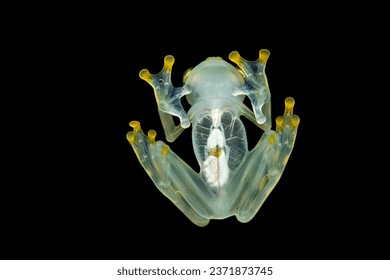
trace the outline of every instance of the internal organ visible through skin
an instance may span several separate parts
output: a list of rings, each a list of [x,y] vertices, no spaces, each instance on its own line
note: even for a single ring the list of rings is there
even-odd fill
[[[226,153],[226,140],[224,135],[220,128],[222,127],[220,122],[221,118],[221,112],[216,109],[211,111],[212,125],[211,132],[207,140],[208,156],[204,162],[202,170],[204,176],[208,184],[212,187],[222,187],[228,180],[230,171],[228,167],[228,156]]]
[[[241,223],[249,222],[259,210],[280,179],[293,148],[299,123],[299,117],[293,114],[294,100],[291,96],[285,99],[285,110],[283,115],[276,118],[276,127],[272,131],[271,108],[271,97],[265,71],[266,63],[270,54],[268,50],[261,49],[257,60],[249,61],[241,57],[237,51],[230,52],[229,58],[236,66],[231,64],[219,57],[209,57],[184,74],[182,87],[174,87],[171,80],[172,66],[174,62],[173,56],[167,55],[164,59],[164,64],[160,72],[152,74],[146,69],[141,69],[139,77],[149,83],[153,88],[163,129],[168,142],[174,142],[185,129],[192,126],[192,146],[200,168],[200,174],[178,156],[164,141],[156,140],[156,130],[150,130],[144,134],[138,121],[131,121],[130,125],[134,130],[127,132],[127,138],[139,161],[158,189],[194,223],[199,226],[206,226],[211,219],[224,219],[234,215]],[[249,151],[246,132],[241,117],[245,118],[263,131],[258,143]],[[186,111],[180,102],[184,96],[191,107]],[[249,99],[251,106],[244,104],[245,97]],[[179,118],[180,124],[175,123],[174,118]]]

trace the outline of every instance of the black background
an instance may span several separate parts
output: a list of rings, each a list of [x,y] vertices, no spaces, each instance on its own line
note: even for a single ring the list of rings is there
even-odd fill
[[[389,211],[386,195],[387,185],[377,179],[384,166],[368,156],[382,152],[380,137],[369,130],[374,120],[360,112],[381,103],[381,97],[372,93],[367,99],[360,62],[364,56],[365,41],[356,41],[348,28],[336,30],[326,25],[290,24],[277,21],[259,21],[255,25],[226,16],[223,20],[210,21],[207,28],[184,24],[188,18],[162,19],[154,24],[146,25],[152,15],[142,14],[140,22],[130,19],[138,12],[134,8],[129,15],[106,12],[102,7],[96,11],[87,9],[75,18],[64,16],[60,24],[50,27],[45,21],[40,28],[27,30],[25,39],[29,60],[20,62],[19,67],[34,78],[23,82],[29,90],[25,96],[17,94],[16,101],[23,113],[13,128],[19,132],[8,166],[12,180],[5,184],[2,204],[4,244],[0,251],[2,259],[389,259],[389,231],[385,226]],[[271,51],[266,70],[272,97],[272,119],[283,113],[285,97],[292,96],[296,102],[294,111],[301,119],[295,147],[280,181],[252,221],[243,225],[233,217],[223,220],[213,220],[204,228],[196,227],[167,199],[159,192],[140,165],[125,136],[130,129],[128,122],[139,119],[144,131],[155,129],[159,140],[165,141],[152,88],[138,77],[139,70],[147,67],[152,74],[160,71],[166,54],[175,56],[172,78],[174,86],[181,86],[182,75],[187,68],[195,66],[210,56],[220,56],[227,61],[230,51],[237,50],[246,60],[256,60],[262,47]],[[194,168],[198,168],[192,149],[189,128],[170,147]],[[247,127],[249,145],[253,147],[261,135],[261,131],[244,120]]]

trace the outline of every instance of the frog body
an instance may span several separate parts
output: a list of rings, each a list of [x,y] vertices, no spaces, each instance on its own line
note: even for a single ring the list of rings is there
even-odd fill
[[[155,141],[156,132],[152,129],[145,136],[138,121],[131,121],[130,126],[134,129],[127,134],[127,138],[134,150],[140,162],[159,190],[168,198],[197,226],[206,226],[211,219],[223,219],[235,215],[240,222],[248,222],[254,217],[281,177],[294,145],[300,118],[292,113],[295,102],[292,97],[285,98],[285,115],[277,117],[275,130],[271,130],[271,97],[265,72],[265,66],[270,52],[266,50],[260,50],[257,61],[248,61],[242,58],[237,51],[230,52],[229,59],[237,65],[236,67],[219,57],[209,57],[185,74],[183,87],[173,87],[171,80],[171,74],[174,57],[169,55],[165,57],[163,69],[158,74],[152,74],[146,69],[140,70],[140,77],[153,87],[165,135],[169,143],[175,141],[182,131],[192,125],[192,146],[200,168],[200,173],[196,172],[181,159],[162,141]],[[245,127],[241,120],[241,116],[245,117],[264,131],[257,145],[249,152]],[[184,95],[191,107],[186,113],[180,100]],[[251,109],[242,102],[248,97],[252,105]],[[180,125],[175,125],[172,117],[179,117]]]

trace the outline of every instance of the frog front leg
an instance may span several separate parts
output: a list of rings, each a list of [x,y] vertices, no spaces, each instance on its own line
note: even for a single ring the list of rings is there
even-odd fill
[[[294,98],[288,97],[285,101],[285,110],[284,115],[276,118],[276,131],[270,130],[265,132],[258,143],[255,148],[248,153],[245,160],[234,173],[240,176],[235,176],[231,185],[239,192],[236,196],[240,198],[239,205],[236,215],[237,219],[242,222],[248,222],[254,217],[279,180],[286,165],[294,145],[299,123],[299,117],[293,114]]]
[[[173,86],[171,80],[171,74],[174,61],[174,57],[168,54],[164,59],[164,65],[161,71],[156,74],[152,74],[146,69],[141,70],[139,74],[140,78],[146,81],[153,87],[160,117],[166,137],[169,142],[173,142],[182,132],[186,128],[190,127],[190,121],[180,101],[181,97],[191,92],[188,86],[186,86],[179,88]],[[173,116],[180,118],[180,125],[176,126],[173,120]]]
[[[255,118],[255,122],[249,113],[244,115],[264,130],[269,130],[271,127],[271,103],[270,92],[265,72],[266,63],[270,54],[269,50],[262,49],[259,53],[259,58],[255,61],[248,61],[241,57],[237,51],[234,51],[229,54],[229,59],[239,67],[245,79],[244,86],[231,94],[235,96],[240,95],[246,95],[250,100]]]
[[[156,133],[154,130],[150,130],[146,136],[143,132],[138,121],[131,121],[130,126],[134,129],[127,134],[127,138],[139,160],[147,173],[160,191],[168,198],[194,223],[199,226],[206,226],[209,222],[208,217],[211,212],[208,201],[211,197],[215,196],[209,188],[207,188],[200,175],[197,173],[182,160],[162,141],[155,141]]]

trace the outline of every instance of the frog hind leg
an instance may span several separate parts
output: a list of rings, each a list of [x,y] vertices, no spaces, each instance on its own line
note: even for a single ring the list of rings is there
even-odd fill
[[[205,195],[211,195],[203,193],[206,189],[200,175],[194,171],[183,161],[162,141],[155,141],[156,132],[150,129],[147,135],[144,134],[138,121],[133,121],[129,123],[133,130],[127,133],[127,139],[131,145],[139,161],[158,189],[174,204],[183,212],[183,214],[195,224],[201,227],[206,226],[209,222],[207,207],[207,203],[205,200]],[[198,211],[203,208],[205,211]]]
[[[248,222],[253,218],[260,208],[279,180],[284,170],[293,148],[295,142],[299,121],[299,117],[293,114],[294,98],[288,97],[285,101],[285,110],[284,115],[276,118],[276,129],[267,131],[263,134],[256,147],[251,150],[237,170],[232,185],[241,192],[235,195],[242,200],[238,203],[239,206],[236,213],[237,219],[241,222]]]

